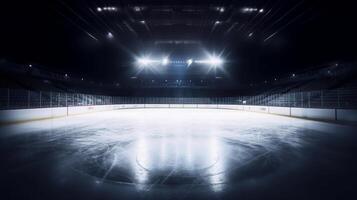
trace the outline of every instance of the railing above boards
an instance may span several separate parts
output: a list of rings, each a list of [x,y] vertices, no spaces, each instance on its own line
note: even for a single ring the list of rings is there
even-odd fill
[[[298,92],[292,92],[276,94],[272,93],[264,93],[259,95],[251,96],[225,97],[146,97],[133,97],[111,96],[71,93],[51,92],[10,89],[4,88],[6,89],[0,89],[0,109],[13,109],[36,108],[59,107],[82,106],[120,104],[220,104],[249,105],[260,105],[271,106],[292,107],[315,108],[336,108],[357,109],[357,89],[341,89],[337,90]]]

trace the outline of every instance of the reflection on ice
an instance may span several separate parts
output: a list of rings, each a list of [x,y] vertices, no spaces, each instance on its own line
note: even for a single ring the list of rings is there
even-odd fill
[[[148,149],[147,145],[148,145],[145,137],[139,137],[136,148],[136,157],[134,154],[133,159],[132,167],[135,179],[137,181],[138,185],[138,187],[143,187],[143,184],[146,184],[148,179],[148,171],[144,168],[140,166],[141,164],[147,166],[149,166],[151,161],[149,156],[149,152],[146,150]],[[139,160],[140,158],[140,162]]]
[[[139,187],[144,188],[141,184],[170,184],[174,183],[175,179],[183,179],[187,178],[200,179],[195,181],[207,180],[208,182],[202,184],[212,184],[213,191],[220,191],[220,183],[224,182],[224,162],[220,162],[220,155],[223,154],[219,138],[211,134],[207,137],[196,135],[182,133],[180,134],[173,134],[158,136],[154,136],[139,134],[135,144],[129,147],[134,149],[129,152],[136,152],[136,155],[131,155],[136,158],[132,160],[132,172],[134,175]]]
[[[224,177],[224,172],[223,174],[224,168],[224,160],[220,159],[220,157],[218,157],[224,153],[222,152],[221,151],[221,147],[219,143],[218,142],[216,137],[211,136],[210,141],[210,150],[209,155],[208,155],[210,159],[216,161],[215,165],[214,165],[208,169],[210,178],[209,177],[209,182],[212,186],[212,190],[216,192],[218,192],[222,190],[224,185],[222,184],[225,182]]]

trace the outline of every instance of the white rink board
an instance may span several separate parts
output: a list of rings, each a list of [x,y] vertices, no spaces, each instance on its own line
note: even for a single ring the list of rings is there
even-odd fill
[[[269,107],[269,113],[272,114],[276,114],[281,115],[290,116],[291,108],[289,107]]]
[[[183,104],[183,107],[186,108],[197,108],[197,104]]]
[[[356,110],[346,109],[338,109],[336,110],[337,120],[343,121],[347,121],[356,122],[357,120],[357,112]]]
[[[72,115],[88,113],[94,112],[105,111],[114,110],[113,105],[99,105],[95,106],[84,106],[68,107],[68,115]]]
[[[241,105],[218,105],[218,108],[227,109],[239,110],[243,110],[243,106]]]
[[[269,111],[269,107],[265,106],[243,106],[244,110],[248,111],[259,112],[268,113]]]
[[[57,108],[46,108],[26,109],[8,110],[4,110],[0,111],[0,123],[8,123],[25,121],[43,119],[58,117],[67,116],[67,107],[59,107]]]
[[[145,104],[145,108],[169,108],[169,104]]]
[[[108,105],[86,106],[67,107],[47,108],[27,109],[5,110],[0,110],[0,123],[9,123],[33,120],[45,119],[90,113],[95,112],[124,109],[157,108],[198,108],[221,109],[242,110],[252,112],[256,112],[288,116],[311,119],[335,121],[333,120],[356,122],[357,120],[357,110],[339,109],[327,109],[305,108],[275,107],[242,105],[228,105],[206,104],[123,104],[121,105]]]
[[[172,108],[184,108],[184,104],[169,104],[169,107]]]
[[[306,108],[291,108],[291,116],[296,117],[312,119],[325,120],[335,120],[335,109],[324,109]]]
[[[199,104],[198,103],[197,108],[216,108],[219,106],[215,104]]]

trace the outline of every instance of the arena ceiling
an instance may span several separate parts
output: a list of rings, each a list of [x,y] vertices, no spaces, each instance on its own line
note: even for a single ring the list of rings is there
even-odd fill
[[[356,15],[351,3],[345,2],[294,0],[249,0],[229,1],[197,0],[193,1],[121,0],[66,0],[40,1],[24,1],[14,0],[3,5],[2,22],[0,58],[20,63],[31,63],[41,65],[56,71],[72,73],[100,80],[115,80],[127,76],[126,69],[130,68],[135,56],[150,51],[170,52],[177,49],[194,54],[198,48],[218,53],[228,60],[227,73],[236,80],[243,82],[261,81],[278,77],[291,72],[326,64],[356,59],[356,31],[353,25]]]

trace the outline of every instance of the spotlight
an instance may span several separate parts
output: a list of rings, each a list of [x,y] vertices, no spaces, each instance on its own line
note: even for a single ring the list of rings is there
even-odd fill
[[[262,13],[264,12],[264,9],[260,9],[259,12]]]
[[[102,11],[102,8],[98,7],[97,6],[97,11],[100,12]]]
[[[245,13],[249,13],[256,12],[259,10],[256,8],[244,7],[246,8],[242,8],[242,12]],[[265,10],[261,9],[260,8],[259,12],[263,12]]]
[[[138,6],[134,6],[134,11],[139,12],[141,11],[141,8]]]
[[[137,61],[140,66],[146,66],[152,61],[150,59],[146,58],[139,58],[141,59],[137,59],[139,60]]]
[[[218,66],[222,64],[223,63],[222,59],[221,59],[217,57],[214,56],[212,57],[208,60],[209,62],[208,63],[213,66]]]
[[[219,66],[223,64],[223,60],[218,57],[214,56],[210,56],[208,59],[204,60],[198,60],[194,62],[201,64],[206,64],[212,66]]]
[[[169,59],[167,58],[163,58],[161,63],[163,64],[161,65],[167,65],[169,63]]]
[[[193,62],[193,60],[192,59],[188,59],[187,62],[188,66],[190,66]]]
[[[107,38],[110,39],[112,39],[114,37],[112,33],[110,32],[107,33]]]

